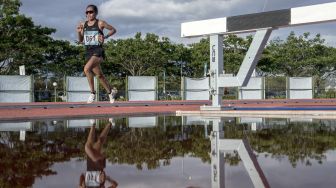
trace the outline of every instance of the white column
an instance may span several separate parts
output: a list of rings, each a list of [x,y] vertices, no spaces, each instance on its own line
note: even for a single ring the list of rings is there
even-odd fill
[[[223,36],[221,35],[214,35],[210,36],[210,72],[209,70],[210,76],[210,93],[212,97],[212,105],[211,107],[207,106],[201,107],[201,111],[204,107],[204,110],[220,110],[222,105],[222,98],[224,91],[224,89],[218,87],[218,76],[223,73]]]

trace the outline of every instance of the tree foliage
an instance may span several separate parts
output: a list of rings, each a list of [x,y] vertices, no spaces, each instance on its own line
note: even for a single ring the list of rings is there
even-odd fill
[[[106,48],[107,60],[110,68],[116,70],[123,71],[123,74],[134,76],[149,75],[155,75],[159,73],[170,60],[170,54],[173,49],[171,43],[168,38],[162,38],[160,39],[158,35],[148,33],[143,39],[141,33],[137,33],[134,38],[123,39],[113,40],[106,44]],[[113,66],[120,66],[120,68],[113,68]]]
[[[245,39],[237,36],[238,35],[226,35],[223,40],[223,48],[224,58],[223,60],[225,73],[233,74],[237,73],[247,51],[250,44],[252,40],[251,36],[246,37]],[[190,45],[191,54],[190,65],[191,65],[193,74],[191,75],[198,77],[203,76],[203,72],[204,64],[207,63],[207,67],[210,67],[210,48],[209,46],[210,42],[209,38],[205,38],[200,40],[200,42],[196,43]]]
[[[47,46],[45,50],[45,54],[44,55],[45,61],[43,69],[44,70],[48,69],[49,72],[53,72],[55,76],[55,77],[59,78],[65,76],[65,75],[70,76],[78,76],[82,74],[83,73],[84,63],[85,63],[84,56],[84,49],[82,46],[78,46],[72,45],[67,41],[58,40],[54,40],[51,45]]]
[[[32,20],[21,14],[19,14],[19,8],[21,4],[18,0],[11,1],[9,0],[5,0],[2,2],[3,10],[3,17],[0,21],[0,36],[1,40],[0,47],[0,72],[6,74],[15,72],[18,70],[18,66],[22,65],[26,65],[27,71],[30,73],[36,73],[38,68],[40,68],[43,61],[43,55],[45,47],[53,40],[49,35],[56,31],[53,29],[39,26],[35,26]]]
[[[77,67],[79,62],[83,60],[82,56],[80,56],[81,48],[71,45],[66,41],[56,40],[51,37],[52,32],[53,33],[57,31],[52,28],[44,27],[37,25],[35,25],[31,18],[19,13],[19,9],[22,3],[18,0],[2,0],[0,4],[2,8],[2,17],[0,21],[0,36],[1,40],[0,47],[0,74],[17,74],[19,69],[17,68],[21,65],[25,65],[27,74],[45,74],[48,72],[53,72],[57,75],[70,74],[74,72],[77,73],[80,71]]]
[[[238,35],[228,35],[224,37],[223,46],[224,44],[224,69],[226,73],[237,74],[245,56],[245,55],[249,48],[250,44],[252,41],[252,36],[247,36],[245,39],[237,36]]]
[[[203,72],[204,64],[206,63],[209,68],[210,66],[210,59],[209,52],[210,54],[210,49],[209,44],[210,46],[210,42],[209,38],[203,38],[197,43],[192,44],[190,45],[191,57],[190,62],[189,64],[191,68],[192,76],[196,77],[200,77],[203,76]]]
[[[285,41],[278,38],[270,42],[270,45],[266,48],[266,52],[264,54],[263,60],[260,66],[263,71],[273,75],[280,74],[288,76],[315,76],[313,75],[322,76],[325,72],[330,72],[335,70],[335,55],[331,52],[333,52],[332,48],[324,45],[325,39],[324,41],[318,33],[315,37],[311,38],[308,32],[302,35],[296,36],[292,31]]]
[[[20,0],[0,0],[0,39],[0,74],[17,74],[19,65],[25,65],[27,74],[42,75],[44,78],[51,73],[58,78],[66,75],[77,76],[83,74],[84,56],[84,46],[76,46],[67,41],[56,40],[50,36],[56,29],[35,25],[31,18],[27,17],[19,12],[21,4]],[[160,37],[152,33],[142,34],[137,32],[134,37],[123,39],[112,40],[104,44],[107,58],[101,65],[104,73],[118,78],[128,76],[168,76],[177,77],[181,76],[196,77],[204,77],[204,66],[210,67],[209,38],[203,38],[198,42],[188,45],[172,43],[168,37]],[[336,48],[325,45],[325,40],[318,34],[312,37],[309,32],[298,36],[292,31],[285,40],[277,38],[268,43],[257,66],[257,70],[263,75],[310,76],[327,77],[336,73]],[[252,41],[253,36],[241,37],[234,35],[226,35],[223,40],[224,66],[225,73],[237,74],[239,68]]]

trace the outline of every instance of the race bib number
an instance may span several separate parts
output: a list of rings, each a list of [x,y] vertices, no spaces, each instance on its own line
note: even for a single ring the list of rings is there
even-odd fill
[[[98,38],[99,34],[98,31],[85,31],[84,34],[84,39],[85,45],[99,45],[99,41]]]
[[[85,185],[88,186],[98,186],[100,185],[99,180],[100,172],[98,171],[88,171],[87,173],[86,171],[85,180]]]

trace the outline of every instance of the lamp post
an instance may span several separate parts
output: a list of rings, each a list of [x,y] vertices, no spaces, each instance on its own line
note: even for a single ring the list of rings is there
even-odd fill
[[[53,82],[54,89],[55,97],[55,103],[57,100],[57,94],[56,90],[57,86],[57,82]]]

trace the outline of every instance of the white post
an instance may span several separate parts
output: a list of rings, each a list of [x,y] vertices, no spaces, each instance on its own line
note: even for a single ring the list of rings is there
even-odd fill
[[[224,65],[223,60],[223,36],[221,35],[213,35],[211,36],[210,37],[210,72],[209,70],[210,76],[210,93],[212,97],[212,106],[203,106],[202,105],[201,110],[221,110],[222,106],[222,97],[224,93],[224,88],[222,87],[218,87],[218,79],[219,75],[223,73],[223,69]]]
[[[24,130],[20,130],[20,137],[19,135],[20,141],[25,141],[26,131]]]
[[[19,66],[19,74],[21,75],[25,75],[25,65],[21,65],[23,66]]]

